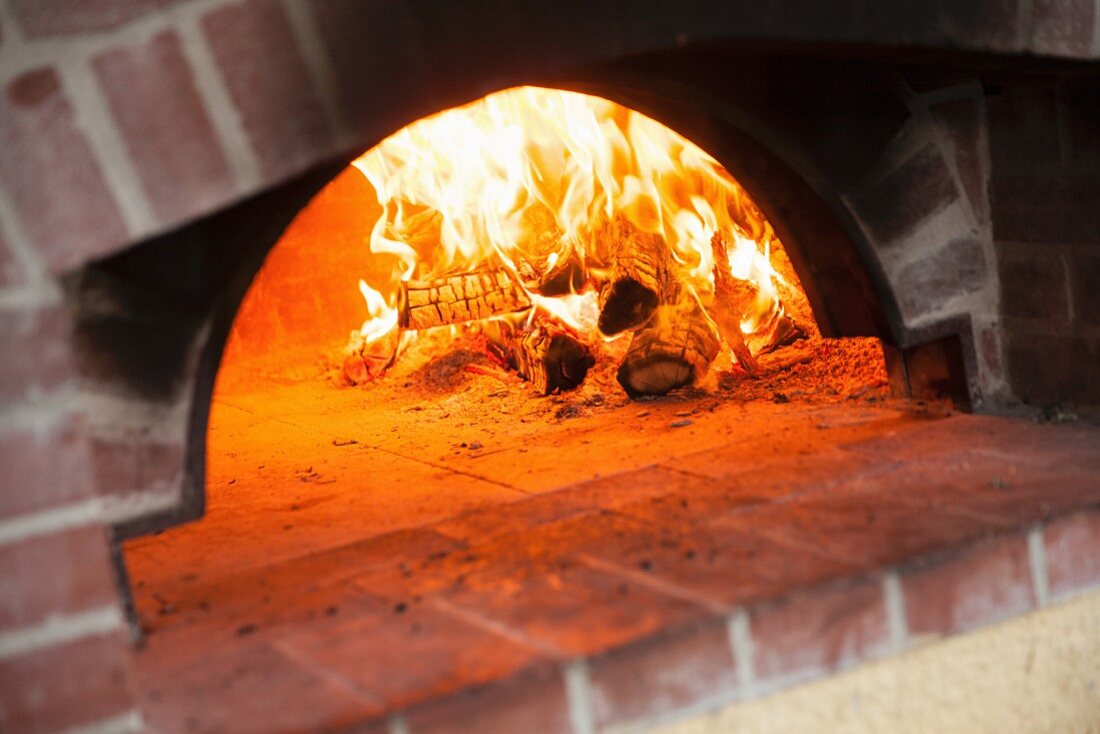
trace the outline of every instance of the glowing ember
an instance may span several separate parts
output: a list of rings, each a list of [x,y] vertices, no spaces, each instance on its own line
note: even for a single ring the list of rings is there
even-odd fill
[[[359,282],[370,314],[357,335],[358,346],[401,342],[392,336],[401,329],[406,341],[419,330],[473,322],[522,344],[577,342],[562,352],[589,364],[591,345],[633,331],[630,349],[620,369],[620,381],[631,394],[662,391],[701,378],[723,342],[743,366],[751,369],[754,355],[799,332],[797,325],[780,323],[786,318],[779,294],[793,289],[774,269],[769,255],[778,245],[770,226],[737,182],[710,156],[684,138],[651,119],[607,100],[565,91],[525,87],[503,91],[416,122],[383,141],[353,163],[375,188],[382,211],[370,234],[370,251],[393,260],[388,278]],[[500,352],[518,355],[519,362],[552,358],[516,352],[515,344]],[[693,355],[675,365],[677,351]],[[489,322],[504,320],[509,328],[489,327]]]

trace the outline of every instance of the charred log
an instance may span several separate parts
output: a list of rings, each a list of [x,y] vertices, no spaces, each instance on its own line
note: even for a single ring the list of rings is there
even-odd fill
[[[631,397],[646,395],[662,395],[672,390],[692,384],[704,376],[718,353],[720,344],[718,336],[698,304],[692,301],[685,305],[659,307],[653,319],[635,333],[617,375],[618,382]]]
[[[519,279],[527,290],[545,296],[552,297],[578,293],[583,289],[586,275],[583,260],[566,240],[551,210],[541,203],[533,203],[524,210],[520,223],[520,233],[513,257]]]
[[[714,232],[711,243],[715,263],[713,271],[715,301],[711,310],[711,314],[724,341],[736,357],[740,365],[748,372],[755,372],[758,366],[750,350],[746,344],[740,326],[744,314],[750,309],[756,298],[758,289],[754,284],[734,278],[730,272],[727,247],[721,232]]]
[[[612,335],[641,326],[651,318],[660,303],[670,303],[669,291],[673,286],[669,265],[670,255],[667,245],[660,236],[643,232],[621,217],[603,227],[601,232],[602,248],[607,250],[611,273],[600,293],[600,312],[598,327],[603,334]]]
[[[595,364],[595,359],[590,349],[570,330],[549,320],[537,317],[530,325],[513,325],[503,322],[495,322],[487,331],[491,350],[496,358],[504,362],[532,385],[539,393],[546,395],[575,388],[583,382],[589,369]]]
[[[523,288],[504,269],[493,267],[474,272],[454,275],[428,281],[409,281],[402,284],[398,304],[398,325],[407,329],[422,329],[483,319],[524,310],[530,307],[530,300]]]

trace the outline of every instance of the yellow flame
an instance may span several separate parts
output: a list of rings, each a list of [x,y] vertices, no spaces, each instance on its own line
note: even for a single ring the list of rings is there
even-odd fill
[[[642,231],[660,235],[668,243],[690,286],[702,292],[713,287],[712,237],[715,231],[729,233],[729,267],[734,277],[753,281],[759,288],[759,305],[741,327],[749,333],[779,307],[774,272],[767,256],[772,230],[741,188],[710,155],[660,123],[607,100],[573,92],[521,86],[496,93],[465,106],[445,111],[408,125],[353,162],[375,189],[383,213],[370,232],[370,251],[395,255],[399,263],[392,283],[359,283],[371,316],[361,329],[368,342],[396,328],[396,309],[381,294],[396,292],[396,281],[432,277],[471,269],[484,261],[500,257],[512,270],[530,240],[530,228],[555,229],[557,250],[540,255],[551,263],[575,254],[596,268],[609,255],[597,236],[598,224],[619,215]],[[535,303],[577,329],[594,331],[597,307],[593,293],[550,299],[533,296]],[[419,213],[431,210],[441,215],[426,246],[409,233]]]

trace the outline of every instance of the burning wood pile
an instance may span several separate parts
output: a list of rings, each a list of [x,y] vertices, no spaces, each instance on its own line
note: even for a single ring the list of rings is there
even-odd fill
[[[577,388],[598,360],[618,359],[617,380],[629,396],[659,395],[701,380],[723,348],[744,371],[756,370],[756,356],[806,335],[809,326],[792,317],[783,301],[803,297],[797,286],[774,270],[770,254],[780,247],[764,217],[731,177],[706,154],[658,123],[604,100],[552,90],[523,88],[500,93],[408,127],[355,162],[378,191],[382,211],[371,237],[371,252],[396,261],[387,281],[359,284],[371,315],[348,346],[343,373],[354,385],[380,378],[417,334],[440,329],[477,330],[490,357],[545,394]],[[625,350],[607,347],[628,340]]]

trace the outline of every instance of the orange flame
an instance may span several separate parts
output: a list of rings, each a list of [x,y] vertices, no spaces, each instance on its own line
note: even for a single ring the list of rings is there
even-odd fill
[[[360,330],[369,343],[396,328],[395,297],[397,282],[415,277],[425,279],[471,269],[496,257],[513,270],[533,238],[523,234],[541,226],[558,229],[557,250],[539,255],[550,260],[576,256],[601,261],[596,223],[620,216],[642,231],[659,235],[668,243],[687,283],[699,293],[713,289],[712,237],[715,231],[729,232],[729,267],[733,276],[758,285],[757,306],[741,327],[748,335],[781,309],[768,249],[773,238],[771,228],[736,181],[710,155],[660,123],[607,100],[577,93],[534,87],[519,87],[492,94],[475,102],[419,120],[391,136],[353,162],[374,187],[383,212],[370,233],[370,251],[397,256],[391,282],[359,283],[370,315]],[[578,330],[595,333],[596,300],[591,292],[550,299],[531,294],[533,302]],[[414,232],[425,212],[439,212],[437,235],[420,239]]]

